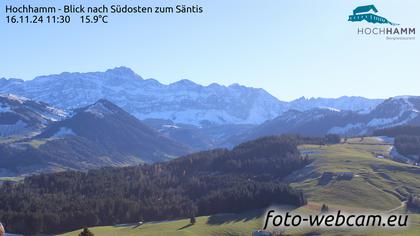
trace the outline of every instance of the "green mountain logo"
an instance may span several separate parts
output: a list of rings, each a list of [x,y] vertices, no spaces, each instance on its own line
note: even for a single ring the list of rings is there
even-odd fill
[[[373,5],[368,5],[366,6],[360,6],[353,10],[353,15],[350,15],[348,21],[355,22],[367,21],[367,22],[375,24],[377,23],[382,24],[386,24],[395,25],[393,26],[400,25],[391,22],[385,18],[381,16],[375,14],[373,13],[378,13],[378,12],[377,8]]]

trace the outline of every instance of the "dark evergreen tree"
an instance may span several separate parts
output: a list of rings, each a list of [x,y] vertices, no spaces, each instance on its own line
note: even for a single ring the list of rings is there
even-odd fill
[[[328,213],[329,209],[328,205],[324,204],[321,206],[321,211],[320,209],[321,213]]]
[[[328,144],[337,144],[341,142],[341,139],[339,135],[335,134],[327,134],[325,137],[325,143]]]
[[[420,212],[420,197],[414,196],[415,195],[410,195],[407,201],[407,210],[409,210],[415,212]]]
[[[84,228],[83,231],[78,235],[81,236],[94,236],[94,235],[88,228]]]
[[[192,216],[190,219],[190,224],[194,225],[196,223],[196,219],[195,216]]]

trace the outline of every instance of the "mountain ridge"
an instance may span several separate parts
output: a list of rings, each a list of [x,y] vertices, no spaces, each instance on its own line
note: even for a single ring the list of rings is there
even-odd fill
[[[16,176],[47,172],[54,172],[66,170],[85,170],[108,166],[127,166],[140,164],[146,162],[161,162],[192,152],[190,148],[161,134],[110,102],[103,99],[91,105],[77,110],[72,115],[65,119],[53,122],[46,127],[39,130],[40,134],[28,138],[0,139],[0,176]]]
[[[108,99],[141,120],[148,119],[157,119],[170,120],[174,122],[201,126],[205,124],[260,124],[267,120],[273,119],[282,113],[290,109],[306,110],[316,107],[323,106],[343,110],[368,110],[380,103],[382,99],[368,99],[357,97],[343,97],[335,99],[313,98],[315,99],[299,99],[289,102],[281,101],[263,89],[248,87],[234,83],[228,86],[213,83],[206,86],[185,79],[168,84],[163,84],[154,79],[144,79],[132,70],[126,67],[119,67],[103,72],[74,73],[65,72],[55,75],[39,76],[32,80],[0,79],[0,93],[14,93],[18,95],[45,102],[64,109],[72,109],[82,107],[93,103],[102,98]],[[355,107],[354,98],[359,101]],[[333,102],[336,105],[330,106]]]
[[[269,120],[258,126],[244,133],[239,137],[232,137],[233,143],[237,143],[263,136],[285,134],[289,133],[298,134],[306,136],[320,136],[328,134],[338,134],[344,136],[353,136],[368,135],[379,129],[387,128],[402,125],[420,125],[420,97],[412,96],[401,98],[390,98],[381,103],[368,113],[360,113],[352,111],[340,111],[328,109],[317,108],[305,111],[290,110],[271,120]]]

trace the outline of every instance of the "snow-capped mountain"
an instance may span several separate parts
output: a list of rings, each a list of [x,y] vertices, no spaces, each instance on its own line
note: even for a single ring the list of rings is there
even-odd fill
[[[42,76],[29,81],[13,79],[0,79],[0,92],[12,93],[49,103],[61,108],[68,109],[83,107],[93,103],[102,98],[107,99],[119,106],[141,120],[149,118],[170,120],[177,123],[200,125],[208,123],[213,124],[258,124],[275,117],[285,110],[285,104],[262,89],[249,88],[235,84],[228,86],[222,86],[214,83],[208,86],[202,86],[187,80],[183,80],[167,85],[162,84],[153,79],[143,79],[129,68],[120,67],[104,72],[80,73],[63,73],[58,75]]]
[[[321,136],[330,133],[350,136],[371,134],[374,130],[403,125],[420,125],[420,97],[407,96],[403,97],[398,97],[390,98],[378,105],[372,110],[366,114],[352,111],[341,111],[336,109],[326,108],[317,108],[305,111],[290,110],[271,120],[267,121],[253,129],[249,130],[240,137],[236,137],[236,143],[264,136],[270,135],[289,134],[287,133],[299,134],[307,136]]]
[[[188,80],[183,80],[167,85],[163,84],[153,79],[144,79],[125,66],[102,72],[78,73],[63,73],[55,75],[41,76],[29,81],[25,81],[17,79],[0,79],[0,92],[14,94],[45,102],[64,109],[71,109],[83,107],[93,103],[100,99],[106,99],[114,103],[141,120],[154,119],[169,120],[177,124],[190,124],[198,126],[215,125],[248,124],[255,125],[274,118],[286,111],[292,109],[304,111],[316,108],[328,108],[336,110],[347,110],[367,113],[383,100],[377,99],[368,99],[360,97],[341,97],[336,99],[318,98],[302,98],[289,102],[280,101],[265,90],[247,87],[236,84],[225,86],[214,83],[207,86],[203,86]]]
[[[37,131],[52,122],[60,120],[66,117],[67,113],[64,111],[51,106],[47,104],[10,94],[0,94],[0,137],[26,134]]]

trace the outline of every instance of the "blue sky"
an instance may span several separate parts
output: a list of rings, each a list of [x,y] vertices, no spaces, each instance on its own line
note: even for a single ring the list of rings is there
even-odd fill
[[[282,100],[290,100],[301,96],[312,97],[336,97],[344,95],[354,95],[375,98],[383,98],[398,95],[420,95],[420,38],[412,41],[385,41],[384,36],[366,37],[357,35],[357,28],[370,25],[346,22],[348,16],[356,6],[374,3],[379,10],[379,14],[406,27],[420,27],[420,18],[418,12],[420,5],[418,0],[355,1],[345,0],[326,0],[322,1],[304,0],[215,0],[207,1],[201,0],[189,1],[185,0],[103,1],[55,1],[54,5],[59,6],[63,3],[90,3],[87,5],[104,4],[155,5],[198,4],[204,7],[204,14],[195,15],[113,15],[108,25],[84,25],[77,23],[66,25],[6,25],[4,11],[6,4],[17,4],[13,0],[2,0],[1,7],[0,77],[30,79],[38,75],[59,73],[64,71],[75,72],[101,71],[123,65],[131,68],[144,78],[154,78],[163,83],[169,83],[182,79],[188,79],[204,85],[216,82],[225,85],[234,83],[263,88]],[[54,1],[18,1],[22,3],[45,4]],[[73,21],[79,20],[75,15]]]

